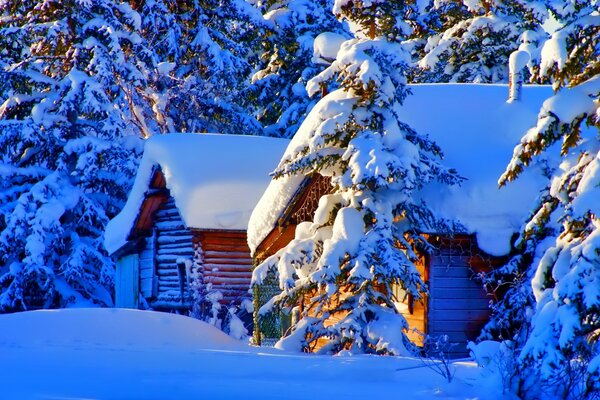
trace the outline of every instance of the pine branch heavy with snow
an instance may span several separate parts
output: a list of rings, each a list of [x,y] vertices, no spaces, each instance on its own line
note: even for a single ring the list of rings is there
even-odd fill
[[[272,24],[272,29],[263,41],[263,50],[259,66],[252,79],[253,83],[249,90],[255,106],[258,119],[265,128],[267,136],[292,137],[316,101],[309,98],[305,88],[307,81],[323,69],[322,64],[331,63],[331,59],[313,59],[313,49],[320,47],[314,42],[321,33],[328,32],[330,36],[338,34],[343,41],[345,32],[342,26],[330,11],[334,1],[287,0],[283,1],[268,1],[263,6],[265,19]]]
[[[547,37],[541,26],[547,17],[546,6],[540,1],[506,0],[501,1],[493,0],[470,1],[436,0],[431,3],[424,13],[431,30],[428,36],[411,40],[418,68],[415,69],[413,80],[417,82],[456,82],[489,83],[507,82],[509,77],[508,67],[510,54],[519,48],[525,49],[530,53],[531,61],[528,66],[532,76],[536,72],[539,44]]]
[[[528,322],[528,333],[520,343],[522,348],[519,370],[523,394],[532,398],[545,394],[566,398],[584,398],[600,391],[600,355],[598,344],[600,329],[600,257],[598,193],[600,182],[600,145],[598,141],[600,130],[600,3],[584,1],[553,1],[548,3],[551,11],[562,25],[542,47],[541,73],[553,79],[557,93],[545,102],[539,114],[537,125],[529,130],[515,149],[512,160],[500,180],[501,185],[518,177],[522,170],[543,157],[552,174],[547,195],[543,197],[528,223],[531,239],[525,251],[536,255],[527,274],[532,277],[530,282],[535,300],[535,310]]]
[[[262,134],[262,127],[253,115],[253,107],[246,98],[252,70],[255,64],[261,38],[268,26],[259,11],[244,0],[195,0],[188,2],[174,2],[163,0],[147,0],[138,4],[138,11],[141,16],[141,35],[153,51],[147,55],[155,66],[148,88],[142,94],[153,105],[150,117],[158,123],[158,130],[162,132],[217,132],[231,134]]]
[[[404,74],[409,59],[400,43],[386,38],[399,36],[404,10],[400,3],[383,1],[359,2],[335,1],[334,11],[339,19],[347,19],[356,37],[343,43],[335,61],[307,85],[309,94],[320,93],[321,83],[335,77],[340,81],[340,88],[320,100],[299,129],[274,176],[308,176],[317,173],[331,180],[331,192],[321,198],[313,219],[297,226],[294,240],[255,269],[253,282],[259,285],[272,273],[277,274],[282,292],[261,308],[259,315],[275,309],[288,312],[304,298],[300,320],[293,326],[289,336],[280,340],[277,346],[299,350],[311,350],[319,346],[322,353],[343,351],[392,354],[402,354],[412,347],[406,336],[407,322],[393,304],[392,287],[397,284],[418,300],[426,289],[416,267],[420,249],[429,246],[418,231],[437,221],[424,204],[412,197],[423,185],[434,180],[455,184],[460,178],[440,164],[440,148],[397,119],[397,111],[408,94]]]

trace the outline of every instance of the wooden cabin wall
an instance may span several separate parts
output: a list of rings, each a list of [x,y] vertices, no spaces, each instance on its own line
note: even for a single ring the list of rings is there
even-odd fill
[[[195,232],[195,245],[201,247],[203,258],[202,276],[205,287],[210,286],[210,290],[216,290],[221,292],[223,297],[220,303],[225,305],[234,304],[240,305],[241,299],[247,299],[251,297],[249,291],[252,273],[252,261],[247,243],[247,236],[245,231],[235,231],[207,230]]]
[[[409,330],[406,335],[411,341],[419,346],[423,346],[425,335],[427,331],[428,296],[424,294],[421,300],[409,298],[401,288],[395,285],[393,288],[395,300],[402,303],[398,308],[400,312],[406,319],[409,326]],[[418,271],[425,282],[429,280],[427,264],[428,260],[427,257],[421,257],[419,261],[416,265]]]
[[[479,249],[473,236],[464,236],[451,239],[438,239],[434,245],[438,248],[429,258],[429,285],[430,297],[428,303],[428,335],[433,337],[443,335],[448,335],[450,342],[454,344],[451,357],[463,357],[468,356],[467,343],[476,339],[490,316],[490,309],[489,304],[491,299],[486,293],[481,283],[476,276],[480,270],[492,268],[501,263],[501,259],[492,257],[485,254]]]
[[[153,284],[152,289],[148,287],[147,274],[141,274],[142,290],[145,296],[149,291],[153,294],[149,300],[149,306],[157,309],[190,308],[191,292],[188,284],[186,281],[183,303],[181,297],[179,273],[176,261],[181,258],[193,260],[194,252],[192,240],[193,234],[185,225],[171,196],[158,208],[154,216],[154,238],[148,238],[146,251],[155,250]],[[154,249],[149,248],[154,245]]]

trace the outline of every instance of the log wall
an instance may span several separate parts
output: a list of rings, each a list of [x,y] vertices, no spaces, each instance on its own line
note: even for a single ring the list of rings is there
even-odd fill
[[[447,335],[453,345],[451,357],[468,357],[467,342],[476,339],[490,316],[490,298],[483,288],[481,281],[477,279],[477,273],[482,270],[492,268],[502,263],[504,259],[488,256],[479,249],[473,236],[464,236],[451,239],[435,239],[437,250],[430,256],[429,265],[429,283],[430,297],[428,303],[428,335],[433,336]]]
[[[185,225],[175,205],[173,198],[169,197],[158,209],[154,215],[154,227],[155,237],[147,239],[147,244],[154,241],[155,256],[154,256],[153,297],[148,303],[154,308],[160,309],[179,308],[190,308],[191,295],[189,279],[186,279],[183,300],[181,296],[180,279],[177,264],[177,260],[182,258],[192,260],[194,256],[194,250],[192,240],[193,234]],[[143,288],[147,289],[147,285],[141,276]]]
[[[234,304],[240,304],[241,300],[251,298],[249,292],[252,273],[252,261],[247,243],[247,236],[245,231],[215,231],[206,230],[195,232],[194,245],[202,248],[203,264],[202,271],[203,283],[207,290],[216,290],[221,292],[223,297],[220,303],[225,305]]]

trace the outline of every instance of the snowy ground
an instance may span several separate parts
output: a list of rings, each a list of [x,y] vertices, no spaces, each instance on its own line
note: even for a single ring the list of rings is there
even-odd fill
[[[456,375],[451,385],[417,359],[393,357],[361,356],[330,357],[281,352],[275,349],[250,347],[229,337],[204,323],[185,317],[153,312],[113,309],[69,309],[50,311],[37,311],[0,316],[0,399],[239,399],[357,399],[385,397],[392,399],[502,399],[501,388],[492,377],[482,377],[480,368],[471,362],[455,362]]]

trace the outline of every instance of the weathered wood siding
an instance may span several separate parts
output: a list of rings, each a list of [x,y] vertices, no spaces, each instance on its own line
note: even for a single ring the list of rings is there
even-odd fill
[[[395,301],[403,303],[403,307],[400,310],[402,315],[406,318],[409,328],[407,335],[411,341],[419,346],[423,346],[425,335],[427,332],[427,322],[428,296],[424,294],[422,299],[418,300],[405,296],[405,292],[398,287],[394,287],[394,291]],[[421,275],[422,279],[427,282],[429,278],[428,274],[427,261],[427,257],[422,257],[416,265],[418,271]]]
[[[195,241],[202,249],[203,262],[202,273],[203,284],[208,290],[219,290],[223,294],[222,304],[240,304],[241,300],[252,297],[249,293],[252,265],[252,261],[247,243],[247,236],[245,231],[213,231],[208,230],[195,232]]]
[[[154,216],[155,248],[155,274],[153,286],[153,296],[148,303],[154,308],[162,309],[177,308],[190,308],[191,295],[188,279],[186,279],[183,301],[181,297],[180,282],[177,260],[182,258],[192,260],[194,256],[194,250],[192,242],[192,233],[185,225],[175,205],[173,198],[169,197],[158,209]]]
[[[490,315],[489,303],[490,299],[483,288],[482,284],[476,277],[476,269],[484,267],[490,268],[497,264],[498,260],[484,254],[477,247],[475,238],[468,236],[454,238],[438,240],[438,250],[430,256],[429,265],[429,281],[430,297],[428,303],[428,335],[433,337],[447,334],[450,340],[454,344],[451,356],[456,357],[463,357],[468,355],[467,342],[477,338]]]
[[[141,251],[139,260],[140,270],[140,291],[144,298],[156,297],[157,282],[155,261],[156,243],[156,233],[154,230],[152,235],[146,239],[144,249]]]

